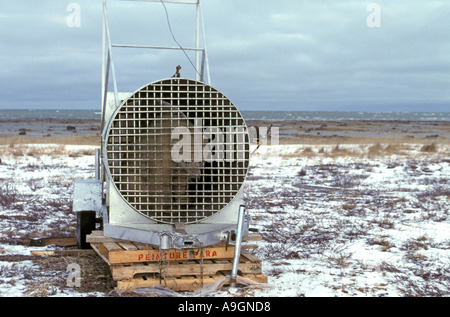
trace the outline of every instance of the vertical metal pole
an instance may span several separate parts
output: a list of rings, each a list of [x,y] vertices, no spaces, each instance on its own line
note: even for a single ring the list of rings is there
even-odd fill
[[[205,51],[203,48],[202,55],[201,69],[200,74],[201,72],[200,81],[203,82],[204,82],[204,76],[205,60]]]
[[[103,12],[105,20],[105,24],[107,40],[108,48],[108,53],[110,65],[112,78],[113,80],[114,93],[115,101],[115,106],[117,107],[119,106],[119,102],[117,85],[115,69],[112,56],[112,46],[108,19],[107,8],[106,0],[103,0]]]
[[[102,76],[101,97],[101,128],[102,136],[100,145],[100,149],[103,154],[103,133],[105,122],[104,124],[105,118],[105,87],[106,77],[105,79],[106,73],[106,32],[105,19],[104,10],[102,13]]]
[[[204,24],[203,17],[200,5],[200,0],[199,0],[198,5],[199,14],[200,18],[202,32],[203,48],[203,64],[206,64],[207,82],[210,85],[212,85],[210,76],[209,63],[207,51],[206,36],[205,32],[205,28]]]
[[[240,259],[241,249],[243,230],[244,220],[245,210],[245,206],[240,206],[239,209],[237,228],[236,241],[235,246],[234,257],[231,276],[231,284],[234,285],[236,284],[237,275],[238,271],[239,259]]]
[[[198,0],[196,6],[196,48],[199,49],[200,47],[200,0]],[[197,81],[201,80],[200,77],[199,72],[198,74],[200,67],[200,51],[197,50],[196,53],[196,68],[197,70],[196,75],[196,79]]]
[[[102,30],[102,85],[101,89],[102,95],[101,94],[102,108],[102,124],[103,124],[104,118],[104,114],[105,94],[105,87],[106,77],[105,79],[106,73],[106,27],[105,22],[106,24],[105,15],[103,11]],[[102,130],[103,129],[103,125],[102,126]]]

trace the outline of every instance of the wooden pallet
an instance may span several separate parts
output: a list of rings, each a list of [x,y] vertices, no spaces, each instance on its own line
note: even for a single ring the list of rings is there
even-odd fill
[[[90,235],[86,237],[86,241],[90,243],[92,247],[110,266],[113,278],[117,283],[118,291],[127,291],[139,288],[162,286],[175,291],[193,291],[209,283],[221,280],[230,275],[232,269],[234,254],[234,246],[218,245],[198,249],[168,250],[160,251],[157,247],[134,242],[104,237],[102,231],[95,231]],[[267,276],[262,273],[261,260],[251,254],[247,250],[256,246],[243,245],[238,270],[238,275],[257,283],[267,283]],[[246,240],[258,240],[261,236],[248,236]]]

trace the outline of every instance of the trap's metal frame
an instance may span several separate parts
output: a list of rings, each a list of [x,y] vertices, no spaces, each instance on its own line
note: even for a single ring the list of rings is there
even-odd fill
[[[127,44],[115,44],[111,42],[111,38],[107,4],[107,0],[103,0],[103,42],[102,79],[102,109],[105,110],[107,105],[107,100],[109,77],[111,74],[112,79],[114,98],[114,104],[116,108],[119,107],[121,100],[119,94],[113,56],[113,48],[155,49],[158,50],[172,50],[195,51],[196,55],[196,80],[204,82],[204,75],[206,69],[207,83],[211,84],[209,65],[203,19],[201,11],[200,0],[121,0],[132,2],[151,2],[168,3],[192,5],[196,5],[196,31],[195,38],[196,44],[195,48],[178,46],[171,47],[167,46],[150,46]],[[101,121],[104,122],[104,116]],[[200,45],[202,41],[203,46]]]
[[[224,95],[210,86],[210,77],[204,29],[199,0],[121,0],[126,1],[155,2],[196,5],[196,47],[168,47],[125,44],[112,44],[108,18],[107,0],[103,0],[102,125],[102,142],[100,150],[96,151],[96,172],[94,180],[79,180],[75,181],[73,210],[77,212],[78,224],[78,240],[80,247],[84,243],[85,235],[95,228],[95,219],[100,217],[105,236],[155,245],[164,250],[174,248],[197,248],[224,242],[235,245],[235,260],[233,264],[232,278],[236,278],[242,238],[249,233],[249,221],[243,201],[243,183],[246,177],[249,158],[249,138],[245,122],[237,109]],[[238,127],[244,129],[237,134],[245,139],[237,137],[227,144],[234,148],[241,147],[245,153],[243,162],[221,165],[212,170],[216,173],[216,183],[211,191],[198,199],[194,205],[202,209],[200,214],[191,215],[188,209],[182,210],[181,203],[169,217],[158,218],[154,212],[140,209],[142,205],[148,208],[162,200],[149,201],[153,195],[142,195],[142,192],[153,191],[157,192],[157,196],[163,196],[168,188],[159,190],[154,187],[134,187],[133,182],[139,179],[140,168],[136,162],[149,159],[141,154],[135,155],[130,152],[152,152],[152,146],[166,142],[164,138],[154,142],[157,133],[164,134],[176,124],[186,127],[197,118],[210,123],[205,126],[212,127],[219,125],[221,129],[230,126]],[[113,57],[112,48],[157,49],[196,51],[196,80],[177,78],[167,79],[149,84],[132,93],[120,93],[118,88]],[[146,132],[145,141],[139,135],[139,131],[148,131],[153,127],[141,126],[139,122],[150,117],[150,113],[161,123],[155,135],[150,135]],[[175,183],[180,183],[181,177],[178,171],[168,175],[173,190],[173,177],[177,177]],[[166,153],[152,162],[164,162],[167,158],[167,150],[159,150]],[[154,183],[163,182],[167,172],[162,171],[159,179],[155,178]],[[195,167],[196,172],[187,175],[193,179],[200,169]],[[126,168],[116,162],[126,161]],[[111,78],[113,91],[108,91]],[[149,90],[160,89],[154,87],[161,87],[161,93]],[[204,83],[205,71],[208,84]],[[148,166],[144,167],[148,170],[154,167]],[[215,206],[209,209],[204,205]],[[122,188],[118,183],[125,183]],[[148,142],[149,137],[154,139]]]

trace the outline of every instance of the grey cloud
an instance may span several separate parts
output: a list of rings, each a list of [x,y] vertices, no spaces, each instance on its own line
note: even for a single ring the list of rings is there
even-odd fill
[[[447,21],[450,11],[449,1],[401,1],[379,0],[382,23],[381,28],[369,28],[366,24],[368,2],[357,0],[336,1],[288,0],[273,1],[249,0],[206,0],[202,2],[213,86],[222,91],[244,110],[373,110],[376,105],[381,110],[392,110],[393,104],[403,109],[420,110],[420,104],[435,104],[434,111],[448,111],[450,78],[449,37],[450,25]],[[20,106],[44,108],[48,105],[56,106],[95,108],[99,107],[101,72],[101,1],[77,0],[82,10],[81,28],[69,28],[65,23],[67,2],[46,0],[35,2],[17,0],[0,3],[1,18],[8,27],[0,29],[0,55],[4,65],[0,71],[0,82],[2,86],[0,107]],[[130,3],[108,0],[113,40],[119,43],[162,45],[175,45],[170,35],[162,6],[157,3]],[[182,53],[172,52],[115,49],[114,53],[120,90],[133,91],[148,82],[171,76],[177,64],[183,64],[182,75],[194,77],[194,71]],[[183,23],[193,7],[168,5],[172,28],[178,40],[185,46],[193,46],[194,21],[189,19],[188,28]]]

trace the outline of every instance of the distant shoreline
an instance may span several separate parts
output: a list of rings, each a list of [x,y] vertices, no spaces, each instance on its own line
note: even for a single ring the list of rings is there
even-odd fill
[[[267,128],[274,127],[279,130],[280,144],[344,144],[407,143],[427,144],[432,143],[450,144],[450,121],[420,121],[380,120],[376,121],[354,120],[341,121],[261,120],[246,120],[247,125]],[[20,144],[29,143],[46,144],[50,143],[67,144],[79,144],[100,145],[101,121],[96,119],[65,119],[0,119],[0,144]]]
[[[450,122],[450,112],[375,112],[341,111],[241,111],[240,111],[245,120],[284,121],[429,121],[436,122],[434,121]],[[101,120],[101,111],[97,110],[35,110],[0,109],[0,122],[7,120],[77,120]]]

